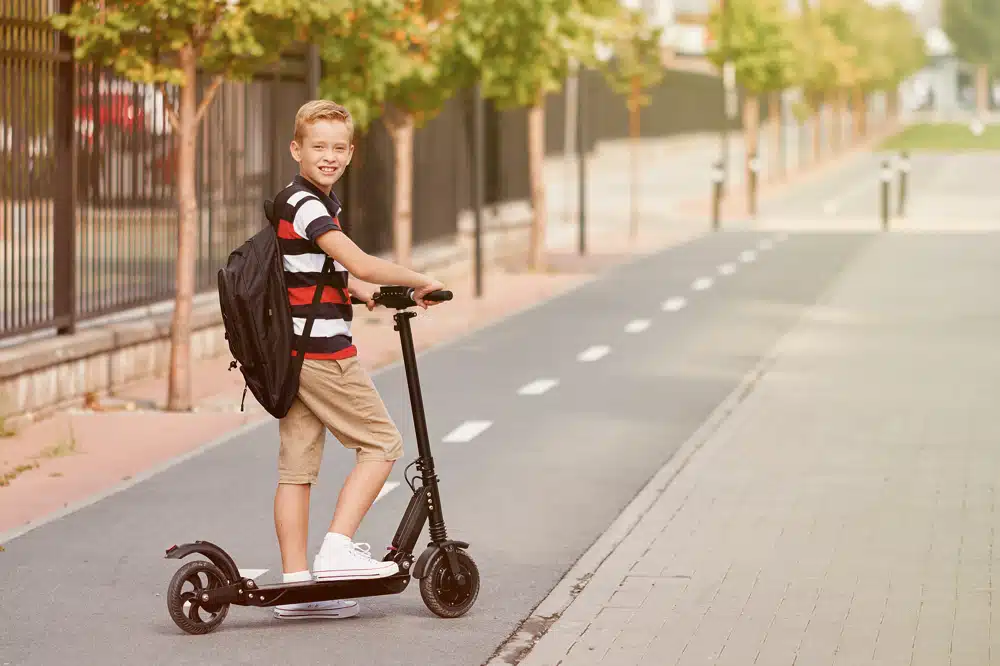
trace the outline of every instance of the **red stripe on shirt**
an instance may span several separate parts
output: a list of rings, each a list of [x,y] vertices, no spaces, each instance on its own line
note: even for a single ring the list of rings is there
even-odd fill
[[[296,233],[293,224],[284,219],[280,219],[277,230],[277,234],[278,238],[287,239],[300,239],[303,237]]]
[[[288,288],[290,306],[307,305],[311,304],[315,295],[316,286],[306,287]],[[324,288],[320,303],[347,304],[350,302],[350,296],[348,290],[328,286]]]
[[[338,360],[355,356],[357,355],[357,347],[353,344],[343,349],[332,353],[305,352],[304,359],[325,360]],[[293,348],[292,356],[296,356],[297,352]]]

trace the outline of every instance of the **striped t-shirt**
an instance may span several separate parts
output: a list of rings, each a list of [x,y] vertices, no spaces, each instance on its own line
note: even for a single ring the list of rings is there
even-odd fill
[[[294,326],[294,344],[298,349],[327,254],[314,242],[321,235],[332,230],[342,230],[338,217],[342,207],[334,194],[327,195],[299,174],[279,195],[287,195],[287,202],[281,210],[276,209],[278,246],[283,256],[284,272]],[[309,338],[303,346],[305,359],[340,359],[357,355],[351,334],[353,314],[348,288],[348,270],[338,262],[334,262],[333,270],[329,273]]]

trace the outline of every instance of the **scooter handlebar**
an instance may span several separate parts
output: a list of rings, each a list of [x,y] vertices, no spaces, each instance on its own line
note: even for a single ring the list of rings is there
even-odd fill
[[[404,309],[417,306],[416,302],[413,298],[414,289],[409,287],[386,286],[381,288],[374,294],[373,299],[377,305],[395,309]],[[441,302],[453,300],[453,293],[448,290],[436,290],[424,296],[425,301]],[[352,296],[350,300],[353,305],[362,305],[366,302]]]

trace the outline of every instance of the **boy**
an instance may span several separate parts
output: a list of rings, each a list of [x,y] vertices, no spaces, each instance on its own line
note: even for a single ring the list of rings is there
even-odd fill
[[[298,176],[278,195],[288,200],[283,206],[275,198],[279,240],[298,345],[327,255],[334,260],[309,338],[305,340],[299,392],[288,414],[280,420],[279,480],[274,500],[274,517],[285,582],[331,579],[372,578],[394,575],[398,569],[396,563],[376,561],[369,553],[367,544],[354,544],[352,538],[402,452],[402,439],[367,373],[358,361],[351,334],[352,295],[374,308],[372,287],[355,282],[412,286],[417,304],[425,308],[432,304],[422,299],[427,293],[444,288],[439,281],[363,252],[341,229],[338,217],[341,207],[331,189],[344,173],[353,155],[353,122],[347,109],[331,101],[317,100],[306,103],[297,112],[290,152],[300,168]],[[340,492],[331,524],[310,571],[306,559],[310,488],[317,481],[327,428],[347,448],[356,450],[356,464]],[[282,618],[317,617],[348,617],[358,614],[358,602],[350,600],[276,606],[274,614]]]

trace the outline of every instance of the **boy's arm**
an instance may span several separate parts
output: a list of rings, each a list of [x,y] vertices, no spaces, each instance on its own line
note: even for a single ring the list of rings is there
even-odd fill
[[[415,296],[419,298],[431,291],[445,288],[442,284],[430,277],[396,264],[368,254],[356,245],[346,234],[331,230],[319,236],[315,242],[324,252],[344,266],[351,275],[364,282],[375,284],[408,286],[416,290]]]

